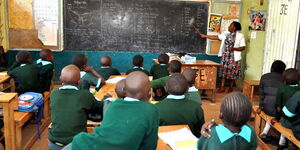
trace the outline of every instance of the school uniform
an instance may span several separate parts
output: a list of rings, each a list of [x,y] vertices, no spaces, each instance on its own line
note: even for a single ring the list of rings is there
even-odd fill
[[[185,95],[168,95],[166,99],[155,104],[159,110],[160,116],[160,125],[173,125],[188,124],[193,134],[198,137],[200,136],[200,131],[201,127],[204,123],[204,115],[203,111],[201,107],[198,102],[193,101],[185,99]]]
[[[95,86],[96,90],[99,90],[101,85],[101,79],[95,76],[92,73],[88,72],[82,71],[80,72],[81,82],[79,86],[79,89],[83,89],[88,90],[90,89],[90,86]]]
[[[120,75],[120,72],[116,69],[110,66],[101,66],[101,67],[94,70],[106,80],[112,75]]]
[[[20,66],[20,64],[15,61],[8,69],[8,71],[10,71],[14,69],[15,69],[15,68]]]
[[[211,131],[208,133],[212,136],[210,138],[206,138],[202,136],[199,138],[198,143],[198,150],[256,150],[258,144],[257,142],[257,138],[255,134],[255,132],[253,128],[247,125],[242,126],[241,131],[238,133],[233,133],[227,128],[223,125],[221,124],[211,128]]]
[[[275,72],[271,72],[263,75],[260,80],[259,88],[260,100],[260,108],[268,115],[275,117],[276,115],[276,111],[275,107],[276,101],[276,97],[278,89],[283,82],[283,75]]]
[[[148,77],[150,74],[150,73],[142,67],[140,67],[134,66],[133,68],[128,70],[126,73],[126,75],[130,74],[130,73],[135,71],[139,71],[144,72]]]
[[[280,108],[281,109],[285,106],[286,102],[298,91],[300,90],[300,88],[298,84],[294,85],[286,85],[284,84],[279,87],[278,92],[276,98],[276,102],[275,106]],[[285,117],[287,116],[280,114],[282,113],[277,113],[279,114],[275,117],[279,120],[282,116],[281,123],[282,125],[287,128],[291,128],[292,126],[291,121],[290,123],[289,117]]]
[[[36,62],[37,67],[39,67],[40,73],[40,83],[41,89],[43,92],[48,91],[50,90],[51,82],[51,81],[53,77],[53,70],[54,68],[52,62],[43,60],[42,59],[38,59]]]
[[[284,114],[288,117],[292,124],[292,126],[291,128],[293,132],[295,137],[299,140],[300,140],[300,91],[298,91],[288,100],[286,104],[283,108],[282,110]]]
[[[199,93],[197,88],[194,86],[191,87],[190,86],[187,93],[185,93],[185,96],[187,100],[191,100],[196,102],[200,104],[202,104],[201,97]]]
[[[169,75],[168,68],[169,65],[167,64],[155,64],[151,67],[150,74],[152,77],[153,75],[153,80],[164,77]]]
[[[167,76],[154,80],[151,81],[151,88],[155,89],[160,88],[164,88],[164,87],[169,79],[170,77],[171,76]]]
[[[153,104],[128,97],[123,99],[125,100],[119,99],[110,104],[109,109],[107,110],[103,120],[100,126],[94,129],[94,134],[82,133],[75,136],[72,142],[72,150],[83,150],[87,149],[92,150],[100,149],[107,150],[155,150],[156,148],[158,137],[158,126],[159,116],[157,108]]]
[[[12,76],[15,79],[19,89],[18,88],[18,93],[20,94],[26,92],[41,92],[40,88],[39,87],[39,68],[34,65],[30,64],[21,64],[20,66],[15,68],[10,71],[8,71],[8,75]]]
[[[62,87],[58,89],[54,89],[51,93],[50,97],[51,101],[50,102],[51,114],[52,126],[50,130],[49,128],[48,138],[51,142],[62,146],[66,145],[72,141],[73,137],[77,134],[81,132],[85,132],[87,128],[87,116],[90,111],[97,111],[102,114],[103,103],[95,99],[93,95],[86,90],[80,90],[74,86],[68,85]]]

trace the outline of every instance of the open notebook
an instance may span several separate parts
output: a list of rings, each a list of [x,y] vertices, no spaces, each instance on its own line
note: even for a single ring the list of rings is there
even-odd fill
[[[191,131],[186,128],[183,128],[178,130],[167,132],[159,133],[158,136],[174,150],[197,150],[197,144],[198,138],[194,136],[191,132]]]

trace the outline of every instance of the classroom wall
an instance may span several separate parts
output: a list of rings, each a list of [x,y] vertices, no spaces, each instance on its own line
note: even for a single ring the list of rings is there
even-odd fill
[[[263,54],[265,42],[265,31],[252,31],[248,30],[248,27],[250,23],[250,18],[247,13],[248,10],[253,10],[257,11],[262,10],[268,10],[268,0],[263,0],[263,5],[260,5],[260,0],[242,0],[242,16],[241,20],[242,28],[242,32],[245,36],[246,40],[246,49],[243,53],[243,62],[245,71],[244,78],[246,80],[259,80],[262,74],[263,60]],[[251,32],[256,32],[256,38],[254,39],[250,38]]]
[[[65,51],[61,52],[54,52],[54,62],[55,76],[55,80],[59,80],[59,76],[61,71],[63,67],[71,63],[72,57],[73,55],[81,53],[87,55],[89,60],[88,64],[92,66],[95,68],[100,66],[100,58],[103,56],[107,55],[111,56],[113,62],[113,66],[119,70],[121,72],[125,72],[132,67],[132,57],[135,55],[139,54],[143,56],[144,58],[144,68],[148,70],[150,70],[150,69],[153,64],[152,59],[157,59],[157,58],[159,54],[157,53],[139,52],[107,51]],[[204,54],[193,54],[191,55],[198,58],[196,59],[202,59],[211,60],[216,62],[220,62],[219,58],[215,56],[211,56]],[[18,51],[13,50],[9,50],[7,54],[8,64],[11,65],[15,60],[15,56]],[[39,52],[35,51],[30,51],[34,60],[37,60],[39,57]]]

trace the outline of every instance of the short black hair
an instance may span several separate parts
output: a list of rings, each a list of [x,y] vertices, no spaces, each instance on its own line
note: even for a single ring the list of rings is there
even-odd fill
[[[168,64],[169,62],[169,56],[166,54],[160,54],[158,58],[158,62],[161,64]]]
[[[42,49],[39,54],[41,59],[43,60],[47,60],[47,58],[49,55],[53,54],[51,50],[47,49]]]
[[[286,67],[285,63],[284,62],[280,60],[277,60],[273,62],[271,66],[271,72],[274,72],[282,74],[284,71]]]
[[[133,65],[135,66],[142,67],[143,65],[143,57],[140,55],[135,55],[133,58]]]
[[[186,92],[188,88],[188,84],[186,79],[182,74],[178,73],[175,73],[171,75],[166,84],[166,88],[168,93],[170,94],[177,95],[182,95]]]
[[[85,65],[87,64],[88,60],[88,58],[83,54],[78,54],[74,55],[72,60],[72,64],[76,65],[80,70],[83,70]]]
[[[238,31],[242,30],[241,24],[239,22],[233,21],[232,23],[234,26],[236,31]]]
[[[32,63],[32,59],[31,54],[27,51],[21,51],[17,53],[16,58],[16,62],[20,64],[31,64]]]
[[[225,97],[221,105],[221,112],[223,116],[223,120],[224,124],[228,124],[233,126],[236,127],[241,127],[245,124],[246,124],[249,119],[250,119],[252,110],[252,105],[246,96],[239,92],[233,92]]]
[[[182,73],[182,75],[186,78],[189,85],[190,86],[191,86],[195,83],[195,79],[197,76],[196,71],[190,68],[186,68]]]
[[[181,68],[182,64],[177,60],[172,60],[169,65],[169,71],[172,73],[180,73],[181,72]]]
[[[299,84],[300,76],[298,70],[293,68],[290,68],[288,69],[283,72],[283,76],[284,80],[287,85],[292,85]]]

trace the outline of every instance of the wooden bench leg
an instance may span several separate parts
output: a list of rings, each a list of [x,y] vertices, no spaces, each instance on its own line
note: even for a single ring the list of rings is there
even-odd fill
[[[16,126],[16,137],[17,145],[16,146],[18,150],[21,150],[22,148],[22,127],[19,127],[17,124]]]
[[[256,134],[257,135],[259,135],[261,131],[261,127],[262,119],[259,115],[255,113],[255,119],[254,126]]]

